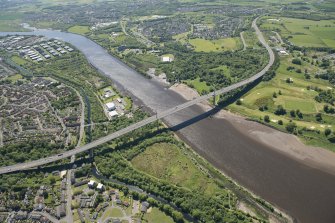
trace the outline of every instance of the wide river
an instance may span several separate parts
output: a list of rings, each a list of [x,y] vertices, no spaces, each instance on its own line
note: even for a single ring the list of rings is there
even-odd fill
[[[335,223],[335,176],[320,169],[314,168],[295,160],[252,138],[252,136],[240,131],[235,127],[233,122],[226,119],[210,118],[200,118],[197,122],[187,121],[204,113],[203,109],[198,106],[194,106],[166,118],[165,122],[171,126],[177,126],[179,135],[192,146],[194,150],[205,158],[216,167],[253,192],[296,218],[298,222],[311,223]],[[140,101],[151,110],[159,112],[187,101],[174,92],[166,88],[156,81],[147,79],[117,59],[110,55],[99,45],[83,36],[58,31],[44,30],[32,31],[34,32],[16,33],[22,35],[26,34],[42,35],[51,38],[57,38],[70,43],[84,53],[90,63],[106,76],[110,77],[113,81],[131,94],[135,99]],[[15,34],[15,33],[0,33],[0,35]]]

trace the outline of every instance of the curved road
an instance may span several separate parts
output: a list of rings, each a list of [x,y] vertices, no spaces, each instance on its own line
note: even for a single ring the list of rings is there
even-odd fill
[[[275,56],[272,50],[265,40],[263,35],[257,26],[257,18],[253,21],[252,26],[255,30],[259,40],[262,44],[267,50],[270,58],[267,66],[263,68],[260,72],[249,78],[242,81],[203,96],[197,98],[166,110],[134,124],[101,138],[94,141],[83,146],[75,148],[75,149],[51,156],[37,160],[29,162],[16,164],[14,165],[2,167],[0,169],[0,174],[10,173],[37,167],[63,159],[68,158],[79,153],[87,151],[107,142],[124,135],[132,131],[163,118],[182,110],[209,99],[215,95],[223,94],[231,91],[253,82],[263,76],[269,69],[273,65],[275,58]]]

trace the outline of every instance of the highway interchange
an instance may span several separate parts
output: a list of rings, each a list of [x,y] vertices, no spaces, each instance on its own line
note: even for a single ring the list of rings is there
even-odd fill
[[[270,68],[274,64],[275,56],[272,50],[264,38],[256,23],[258,19],[255,19],[252,24],[252,26],[255,30],[259,40],[262,44],[267,50],[269,55],[269,61],[266,67],[265,67],[259,72],[251,77],[240,82],[236,83],[232,85],[199,97],[154,115],[141,121],[131,125],[125,128],[98,139],[85,145],[76,148],[65,152],[40,159],[24,163],[19,163],[14,165],[2,167],[0,169],[0,174],[4,174],[34,168],[70,157],[75,155],[79,153],[85,152],[107,142],[122,136],[139,128],[173,114],[177,112],[211,98],[215,95],[218,95],[226,93],[251,83],[263,76]]]

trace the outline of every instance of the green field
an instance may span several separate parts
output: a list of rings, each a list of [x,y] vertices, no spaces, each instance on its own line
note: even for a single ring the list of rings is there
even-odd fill
[[[197,38],[195,39],[189,39],[189,43],[194,46],[195,51],[198,52],[215,52],[233,50],[237,50],[240,46],[241,48],[241,42],[239,38],[227,38],[215,40],[209,40]]]
[[[209,92],[210,90],[210,86],[207,86],[206,82],[204,81],[202,81],[201,83],[200,78],[197,78],[193,80],[189,80],[185,81],[186,84],[195,89],[196,89],[199,94],[202,94],[204,92]]]
[[[185,187],[199,192],[203,192],[211,194],[214,193],[217,188],[216,184],[197,168],[195,164],[185,155],[183,153],[180,148],[174,145],[166,143],[159,143],[151,146],[147,148],[144,152],[137,156],[131,161],[134,167],[155,177],[166,180],[175,184],[179,186]]]
[[[313,47],[328,47],[335,48],[335,20],[326,20],[316,21],[304,19],[285,18],[283,17],[274,19],[272,18],[263,20],[264,22],[261,27],[261,28],[269,30],[275,30],[279,31],[282,36],[288,38],[288,40],[298,46]]]
[[[23,65],[27,63],[27,61],[18,56],[12,56],[11,59],[13,61],[17,64],[19,65]]]
[[[173,219],[172,218],[168,216],[157,208],[152,208],[150,212],[151,213],[148,213],[144,214],[143,218],[143,222],[152,223],[174,223]]]
[[[68,29],[68,31],[73,33],[80,34],[82,35],[87,33],[91,31],[90,30],[88,26],[84,26],[76,25],[77,26],[73,26]]]

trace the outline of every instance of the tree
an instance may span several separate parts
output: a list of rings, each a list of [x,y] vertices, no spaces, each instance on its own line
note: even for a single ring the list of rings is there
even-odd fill
[[[269,121],[270,123],[270,119],[268,115],[265,115],[264,117],[264,121],[268,123]]]
[[[324,130],[326,131],[324,132],[325,134],[325,136],[329,136],[332,132],[331,129],[328,128]]]
[[[279,125],[283,125],[283,121],[281,120],[279,120],[278,123]]]
[[[239,98],[236,102],[236,105],[242,105],[242,102]]]
[[[293,110],[290,111],[290,116],[292,117],[296,117],[296,112]]]
[[[275,110],[274,114],[279,115],[285,115],[286,114],[286,110],[284,109],[282,105],[278,105],[276,110]]]
[[[275,91],[273,94],[273,98],[277,98],[277,95]]]
[[[300,65],[302,64],[301,60],[297,58],[294,58],[292,61],[293,64]]]
[[[51,176],[49,179],[50,184],[53,185],[56,183],[56,180],[54,176]]]
[[[315,116],[317,122],[321,122],[322,121],[322,117],[321,113],[317,113]]]
[[[291,122],[287,124],[286,129],[289,133],[293,133],[295,130],[297,126],[296,125],[294,122]]]

